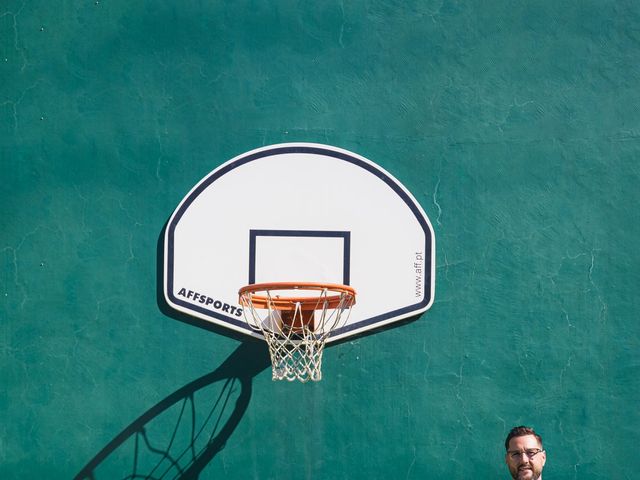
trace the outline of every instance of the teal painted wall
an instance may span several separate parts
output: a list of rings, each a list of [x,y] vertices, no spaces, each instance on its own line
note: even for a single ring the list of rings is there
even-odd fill
[[[640,438],[639,261],[640,93],[640,5],[632,1],[218,2],[4,1],[0,8],[0,478],[154,478],[313,479],[439,479],[508,478],[501,445],[510,426],[529,423],[543,435],[548,453],[545,479],[631,479]],[[434,224],[437,241],[436,303],[417,321],[328,348],[321,384],[272,383],[264,350],[166,310],[157,300],[159,238],[172,210],[195,183],[227,159],[259,146],[292,141],[327,143],[364,155],[391,172],[416,196]]]

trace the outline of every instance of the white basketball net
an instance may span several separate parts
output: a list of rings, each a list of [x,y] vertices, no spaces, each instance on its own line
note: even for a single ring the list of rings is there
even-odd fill
[[[266,307],[258,308],[253,301],[253,294],[247,291],[240,296],[246,322],[253,330],[261,332],[268,344],[272,365],[272,380],[320,381],[322,377],[322,356],[325,343],[331,332],[345,325],[353,303],[353,295],[343,292],[334,292],[323,288],[318,295],[312,314],[313,322],[303,321],[303,313],[300,303],[292,303],[290,310],[275,309],[275,301],[283,300],[272,291],[265,291],[268,300]],[[340,295],[339,304],[334,308],[328,308],[327,296]],[[290,317],[285,323],[282,317]]]

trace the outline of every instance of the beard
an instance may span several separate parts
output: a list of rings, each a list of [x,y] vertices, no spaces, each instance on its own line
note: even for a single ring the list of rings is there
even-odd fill
[[[530,465],[525,467],[521,467],[516,470],[511,472],[512,476],[515,480],[525,479],[530,480],[536,480],[540,479],[541,471],[537,469],[532,465]]]

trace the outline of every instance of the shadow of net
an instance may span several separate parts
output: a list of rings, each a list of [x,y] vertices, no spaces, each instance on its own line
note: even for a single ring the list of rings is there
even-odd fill
[[[222,450],[246,411],[252,393],[252,378],[270,365],[265,345],[251,342],[243,344],[216,370],[182,387],[151,408],[128,426],[98,453],[78,474],[74,479],[150,479],[195,479],[212,459]]]

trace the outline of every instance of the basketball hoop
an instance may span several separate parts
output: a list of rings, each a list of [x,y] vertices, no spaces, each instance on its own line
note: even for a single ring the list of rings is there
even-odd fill
[[[304,282],[279,282],[247,285],[239,290],[239,303],[243,306],[244,318],[251,329],[261,332],[268,344],[272,365],[272,380],[282,380],[319,381],[322,377],[321,367],[323,350],[326,340],[331,332],[345,325],[354,302],[356,293],[352,286]]]

